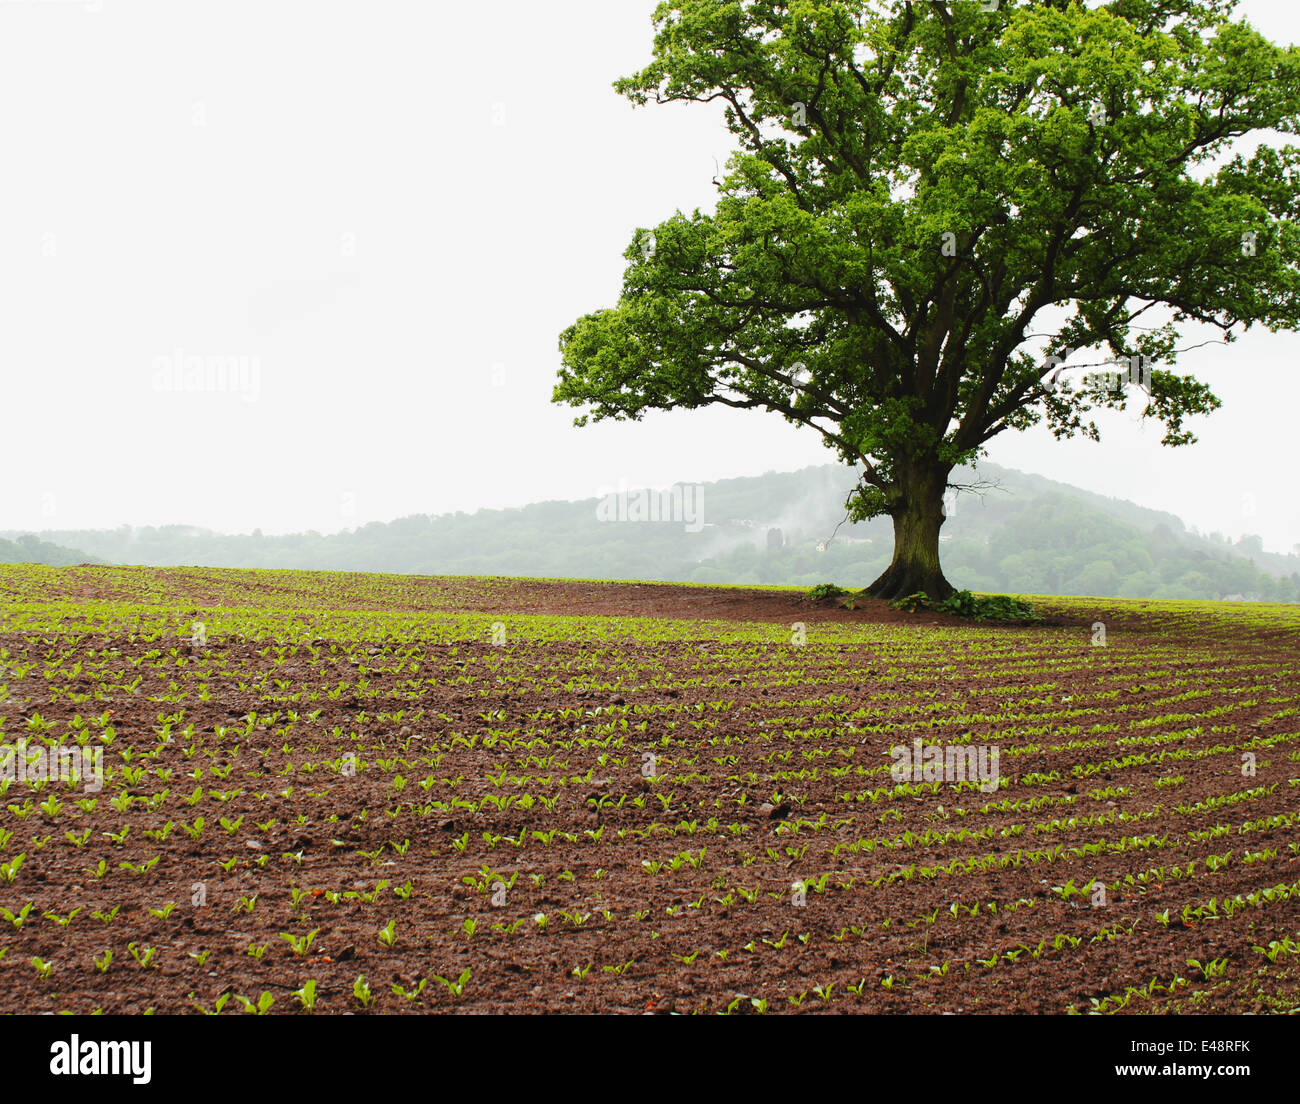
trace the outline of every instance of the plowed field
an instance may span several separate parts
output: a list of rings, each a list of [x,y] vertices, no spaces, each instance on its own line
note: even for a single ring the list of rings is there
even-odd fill
[[[1031,598],[1046,620],[1033,626],[974,625],[925,613],[808,604],[788,590],[249,571],[0,567],[0,738],[0,915],[0,1012],[600,1012],[1287,1012],[1300,1005],[1300,607]],[[929,774],[930,747],[996,756],[995,778]],[[921,748],[924,763],[899,775],[897,748]],[[50,779],[60,748],[86,769]]]

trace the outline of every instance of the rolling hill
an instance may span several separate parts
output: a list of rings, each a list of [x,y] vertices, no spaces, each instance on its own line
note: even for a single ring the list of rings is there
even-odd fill
[[[72,558],[36,562],[104,562],[161,566],[267,567],[407,573],[609,578],[728,583],[866,585],[887,564],[893,543],[888,519],[847,526],[842,504],[855,476],[848,468],[829,465],[693,485],[660,500],[626,488],[604,500],[542,502],[519,508],[439,515],[415,515],[331,534],[227,535],[189,526],[48,531],[35,537],[9,533],[35,552]],[[944,570],[955,585],[977,591],[1163,598],[1239,598],[1291,602],[1300,597],[1300,557],[1265,553],[1257,537],[1234,542],[1189,531],[1179,517],[987,463],[954,474],[953,483],[975,489],[953,497],[943,535]]]

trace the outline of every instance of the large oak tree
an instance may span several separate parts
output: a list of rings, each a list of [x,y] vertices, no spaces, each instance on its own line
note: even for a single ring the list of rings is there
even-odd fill
[[[1256,322],[1274,331],[1300,326],[1296,217],[1300,212],[1300,151],[1276,136],[1296,133],[1300,117],[1300,51],[1273,45],[1235,15],[1235,0],[1118,0],[1091,8],[1066,0],[1025,3],[834,0],[682,0],[656,9],[653,61],[614,87],[635,102],[721,102],[736,142],[712,213],[681,214],[636,233],[617,306],[588,314],[564,331],[555,400],[586,409],[578,422],[714,404],[771,411],[816,430],[862,477],[847,503],[854,518],[891,515],[896,536],[893,562],[868,591],[882,597],[952,593],[938,560],[944,496],[953,468],[976,458],[993,435],[1046,422],[1056,437],[1099,434],[1089,412],[1136,402],[1165,428],[1163,444],[1193,442],[1184,421],[1220,405],[1206,385],[1173,370],[1188,328],[1208,326],[1224,342]],[[1072,373],[1073,361],[1140,358],[1123,377]],[[1237,143],[1249,134],[1260,142],[1248,155]]]

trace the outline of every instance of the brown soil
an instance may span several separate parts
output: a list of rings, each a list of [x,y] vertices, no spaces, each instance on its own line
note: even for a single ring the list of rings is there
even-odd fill
[[[353,985],[364,974],[378,1011],[1088,1012],[1095,1001],[1127,1011],[1288,1011],[1300,1006],[1299,955],[1283,942],[1300,940],[1298,637],[1290,623],[1208,619],[1044,602],[1045,626],[973,627],[943,616],[805,604],[788,592],[625,584],[413,579],[385,609],[539,614],[861,626],[863,635],[802,648],[718,640],[704,625],[689,639],[602,644],[579,639],[331,641],[287,647],[220,638],[203,647],[109,635],[0,632],[11,671],[3,732],[12,744],[38,714],[65,738],[68,722],[110,711],[116,735],[104,758],[117,773],[99,794],[13,782],[0,809],[0,863],[27,854],[11,884],[0,879],[0,906],[34,905],[21,928],[0,918],[0,1011],[182,1012],[270,992],[275,1013],[300,1010],[291,993],[314,979],[320,1012],[363,1011]],[[939,782],[931,792],[898,793],[888,772],[891,746],[969,735],[973,744],[999,745],[1006,787],[991,796]],[[198,608],[221,602],[224,590],[196,571],[172,582]],[[297,587],[246,579],[243,588],[284,609],[301,600]],[[373,609],[371,599],[346,597],[349,576],[330,576],[329,608]],[[1092,621],[1108,624],[1110,646],[1089,646]],[[80,598],[115,593],[81,577]],[[1105,905],[1074,889],[1104,882]],[[281,935],[316,937],[300,956]],[[162,715],[185,710],[164,741]],[[38,807],[53,791],[64,804],[55,814]],[[391,948],[378,934],[395,921]]]

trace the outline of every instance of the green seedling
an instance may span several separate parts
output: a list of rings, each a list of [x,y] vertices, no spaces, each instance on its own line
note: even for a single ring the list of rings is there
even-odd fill
[[[310,979],[299,989],[294,991],[290,994],[299,1004],[305,1012],[310,1013],[314,1012],[317,1004],[317,983]]]
[[[0,878],[7,884],[13,884],[26,858],[26,853],[20,853],[7,863],[0,863]]]
[[[241,1002],[245,1009],[246,1013],[257,1015],[266,1015],[274,1003],[274,998],[270,993],[264,991],[261,995],[256,1004],[241,995],[236,994],[237,999]]]
[[[1205,980],[1210,980],[1226,976],[1228,960],[1227,956],[1219,959],[1209,960],[1203,963],[1195,959],[1187,959],[1186,963],[1199,971]]]
[[[363,975],[359,975],[353,984],[353,996],[363,1009],[368,1009],[377,999]]]
[[[412,990],[407,990],[401,985],[395,982],[391,987],[394,994],[407,1000],[413,1003],[419,999],[428,984],[428,979],[421,979],[418,984]]]
[[[212,1016],[220,1015],[224,1010],[229,1001],[232,993],[226,992],[219,995],[216,999],[212,1010],[207,1010],[198,1002],[193,993],[188,994],[189,1003],[201,1013],[205,1015]]]
[[[434,975],[434,979],[446,987],[450,995],[455,999],[459,999],[463,994],[466,985],[471,977],[471,970],[467,968],[462,973],[457,981],[453,982],[441,976]]]
[[[0,917],[12,925],[15,929],[20,931],[32,910],[34,903],[28,902],[16,913],[0,905]]]
[[[146,969],[152,967],[157,952],[157,948],[144,946],[131,941],[128,945],[128,951],[141,968]]]
[[[308,954],[320,928],[318,928],[303,936],[296,936],[291,933],[284,932],[280,933],[282,939],[290,944],[294,956],[302,957]]]

